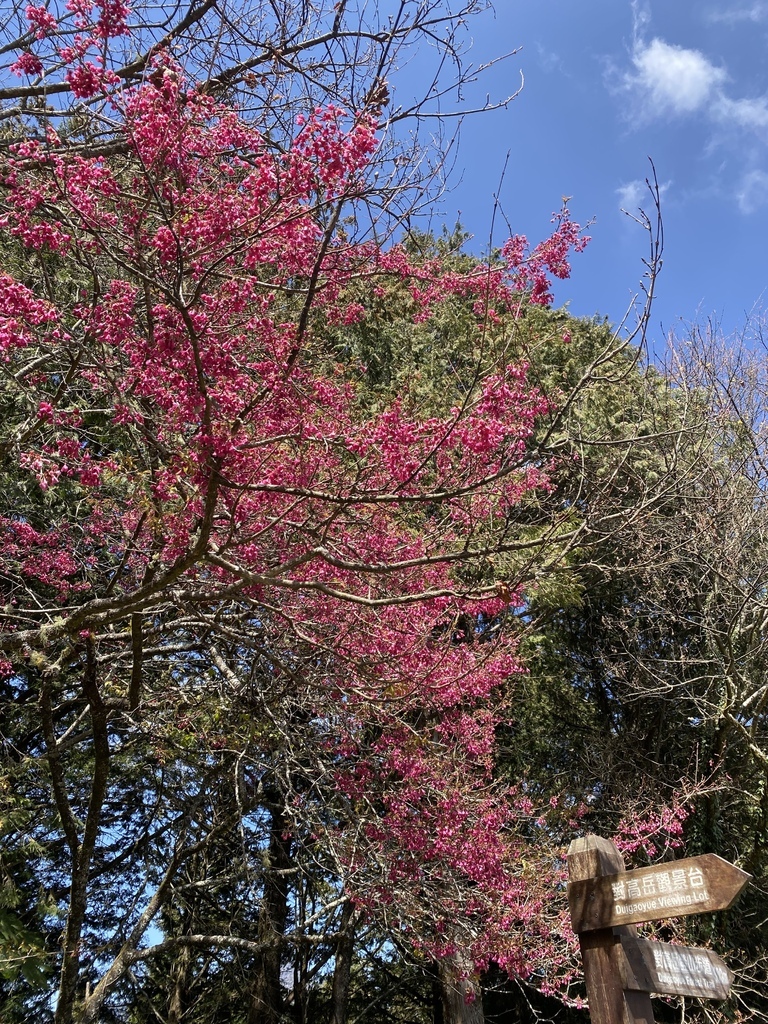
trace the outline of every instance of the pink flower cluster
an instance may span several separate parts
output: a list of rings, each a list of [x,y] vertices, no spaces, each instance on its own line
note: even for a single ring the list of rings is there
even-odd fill
[[[4,567],[22,575],[30,580],[50,588],[58,599],[66,598],[70,593],[79,570],[77,562],[70,552],[71,548],[63,534],[54,528],[44,533],[22,521],[0,516],[0,542],[2,546]]]
[[[58,28],[57,22],[53,15],[44,7],[36,7],[32,5],[28,5],[25,11],[25,15],[30,25],[34,29],[37,40],[41,40]]]
[[[553,215],[552,222],[557,226],[551,236],[530,250],[525,236],[515,236],[506,242],[502,248],[502,255],[506,259],[515,287],[528,295],[531,304],[548,305],[552,303],[551,278],[566,279],[570,274],[569,256],[572,251],[578,253],[583,251],[590,239],[582,233],[580,226],[571,220],[566,206],[562,211]]]
[[[626,855],[631,855],[641,851],[651,860],[657,859],[667,851],[680,848],[683,844],[682,836],[685,822],[690,815],[691,809],[688,805],[674,802],[668,806],[636,814],[622,819],[618,826],[613,840],[620,851]]]
[[[11,357],[12,351],[34,343],[41,329],[46,333],[48,325],[55,324],[58,320],[58,312],[47,301],[38,298],[24,285],[7,274],[0,273],[0,359],[7,362]],[[4,218],[0,218],[1,225]]]
[[[26,51],[21,54],[17,60],[10,65],[10,71],[18,76],[25,75],[32,77],[40,75],[43,70],[43,66],[42,62],[38,56],[30,51]]]
[[[107,95],[120,81],[116,73],[104,64],[105,55],[109,59],[109,51],[104,51],[104,43],[119,36],[130,34],[128,23],[130,8],[123,0],[67,0],[65,12],[59,21],[45,6],[26,5],[25,15],[35,40],[38,44],[48,40],[48,45],[23,50],[8,69],[15,75],[39,76],[48,71],[52,76],[63,72],[63,78],[69,85],[76,99],[89,98],[98,94]],[[75,27],[78,31],[70,44],[56,47],[55,41],[61,34],[70,32],[72,14]],[[88,52],[95,54],[93,61],[85,61]]]

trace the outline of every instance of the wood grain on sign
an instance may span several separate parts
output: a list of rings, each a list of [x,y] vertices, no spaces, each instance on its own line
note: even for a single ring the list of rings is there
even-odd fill
[[[631,871],[621,871],[608,875],[572,879],[568,887],[568,897],[574,931],[578,933],[604,928],[727,909],[750,879],[750,875],[714,854],[700,856]]]
[[[636,935],[625,934],[620,938],[624,957],[621,966],[623,986],[628,989],[662,995],[674,995],[723,1000],[728,998],[734,975],[719,956],[709,949],[676,945],[644,939]]]
[[[622,951],[620,933],[633,934],[635,930],[631,928],[614,929],[609,927],[578,935],[584,968],[588,1002],[592,1024],[655,1024],[649,995],[643,990],[624,990],[621,972],[621,966],[625,958]],[[615,874],[623,865],[623,859],[613,843],[596,836],[588,836],[571,842],[568,853],[569,878],[572,884],[604,874]]]

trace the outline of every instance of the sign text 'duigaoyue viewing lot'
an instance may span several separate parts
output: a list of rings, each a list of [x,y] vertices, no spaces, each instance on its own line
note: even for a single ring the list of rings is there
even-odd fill
[[[730,906],[751,876],[714,854],[706,855],[631,871],[573,881],[569,886],[569,902],[574,931],[583,932],[619,925],[644,922],[726,909]]]

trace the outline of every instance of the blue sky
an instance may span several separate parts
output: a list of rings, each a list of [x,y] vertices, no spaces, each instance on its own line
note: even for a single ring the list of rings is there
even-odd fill
[[[742,324],[750,311],[768,301],[768,0],[498,0],[495,16],[490,12],[470,23],[474,44],[469,58],[476,64],[518,46],[519,53],[487,73],[481,90],[499,98],[515,88],[523,71],[525,88],[508,109],[468,119],[463,126],[453,189],[442,201],[436,220],[454,223],[458,210],[478,252],[487,246],[495,192],[512,227],[535,240],[546,234],[550,215],[566,194],[575,220],[593,220],[591,245],[575,261],[572,278],[557,289],[557,300],[578,315],[604,314],[615,322],[621,319],[641,279],[648,244],[642,230],[620,211],[648,205],[643,183],[652,157],[662,187],[666,249],[649,333],[657,345],[669,329],[684,330],[684,323],[715,317],[728,332]],[[502,242],[505,232],[498,218],[494,242]],[[508,152],[509,159],[500,192],[498,187]]]

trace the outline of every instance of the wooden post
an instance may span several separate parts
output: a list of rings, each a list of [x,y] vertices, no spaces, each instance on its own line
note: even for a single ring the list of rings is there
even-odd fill
[[[623,981],[621,937],[635,932],[634,928],[624,927],[604,928],[578,934],[584,968],[588,1002],[592,1024],[654,1024],[650,995],[645,992],[625,990]],[[624,870],[623,858],[611,841],[591,835],[571,842],[567,856],[570,882],[575,882],[604,875],[611,875]]]

